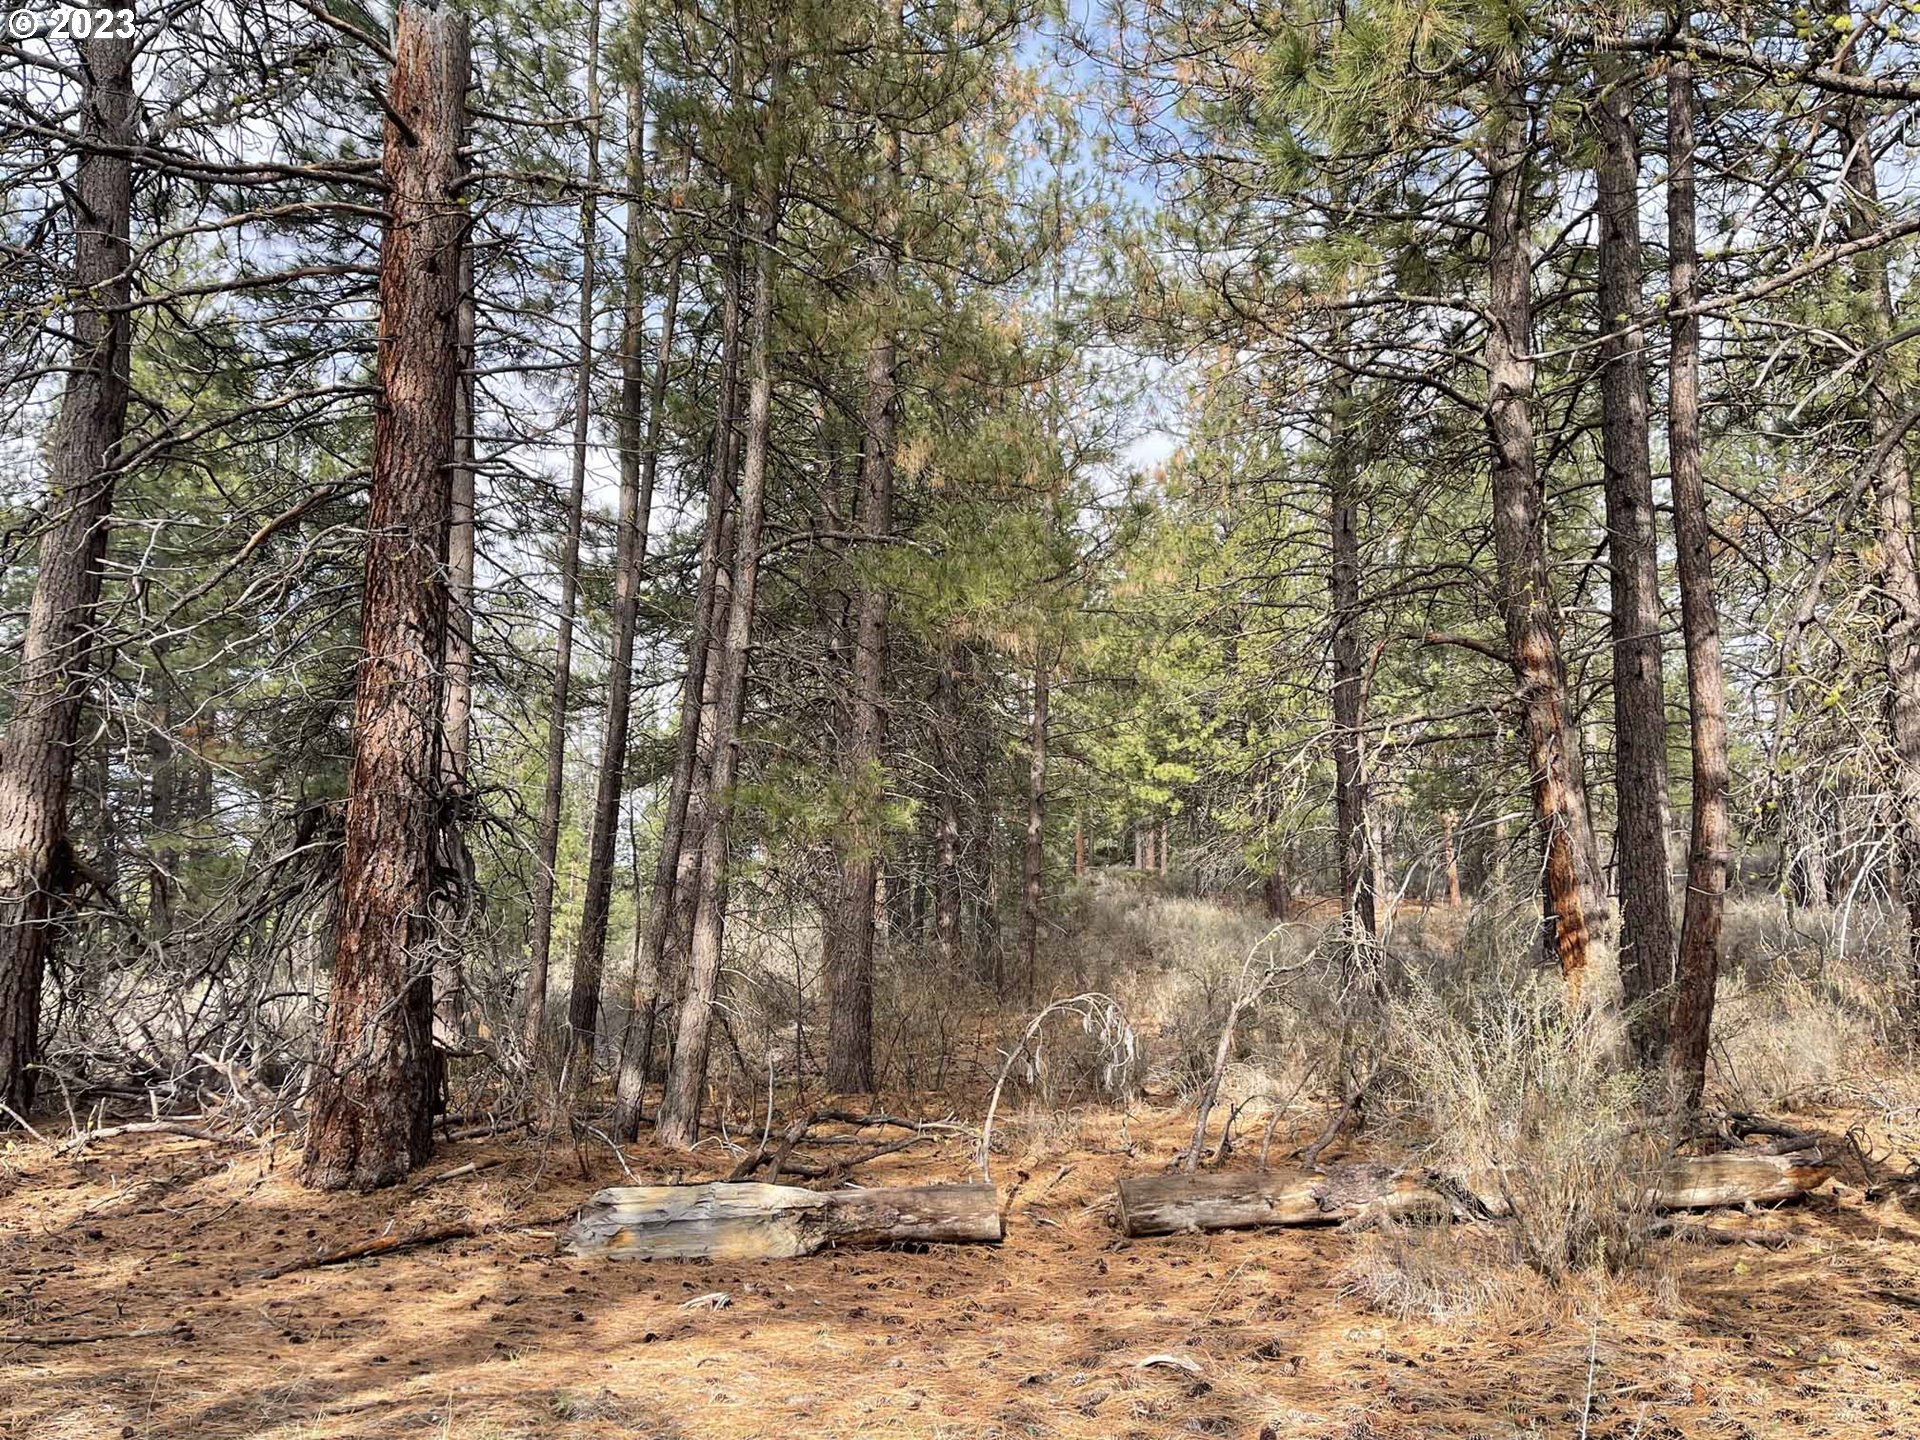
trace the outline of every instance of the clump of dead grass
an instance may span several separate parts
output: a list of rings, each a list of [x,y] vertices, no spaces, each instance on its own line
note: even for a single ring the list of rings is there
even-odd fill
[[[1726,962],[1716,1003],[1713,1087],[1730,1108],[1757,1111],[1872,1102],[1884,1076],[1901,1070],[1902,1018],[1898,1007],[1906,979],[1899,969],[1905,949],[1882,906],[1856,904],[1834,909],[1790,907],[1776,897],[1742,897],[1728,904]]]
[[[1445,1325],[1477,1317],[1499,1305],[1514,1305],[1537,1290],[1539,1277],[1506,1263],[1476,1239],[1440,1226],[1389,1224],[1359,1238],[1337,1273],[1342,1291],[1376,1312],[1402,1322],[1423,1320]]]

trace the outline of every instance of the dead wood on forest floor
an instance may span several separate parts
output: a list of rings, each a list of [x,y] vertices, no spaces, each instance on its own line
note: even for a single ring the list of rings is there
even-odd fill
[[[1451,1177],[1425,1169],[1350,1162],[1318,1172],[1223,1172],[1130,1177],[1117,1182],[1117,1213],[1122,1233],[1134,1237],[1244,1228],[1369,1223],[1394,1219],[1463,1220],[1497,1218],[1512,1211],[1498,1174]],[[1684,1210],[1776,1202],[1798,1198],[1830,1178],[1833,1168],[1816,1149],[1779,1156],[1757,1151],[1674,1158],[1646,1182],[1648,1204],[1655,1210]]]

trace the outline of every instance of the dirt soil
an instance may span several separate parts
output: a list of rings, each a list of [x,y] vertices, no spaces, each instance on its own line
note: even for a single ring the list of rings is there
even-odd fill
[[[561,1256],[556,1237],[570,1210],[621,1175],[609,1149],[496,1137],[444,1145],[424,1176],[480,1161],[478,1174],[375,1196],[314,1196],[294,1183],[295,1156],[155,1135],[98,1141],[77,1157],[22,1143],[0,1158],[0,1435],[11,1437],[271,1437],[275,1439],[556,1437],[1145,1437],[1207,1435],[1333,1440],[1544,1436],[1650,1440],[1797,1437],[1905,1440],[1920,1434],[1920,1219],[1896,1198],[1869,1203],[1856,1185],[1745,1223],[1790,1233],[1785,1249],[1668,1240],[1619,1281],[1519,1284],[1446,1323],[1377,1314],[1348,1282],[1377,1237],[1298,1229],[1124,1241],[1108,1216],[1114,1177],[1167,1166],[1190,1117],[1142,1112],[1083,1119],[1071,1133],[997,1165],[1003,1196],[1013,1187],[1006,1244],[735,1263],[618,1263]],[[261,1272],[320,1252],[461,1222],[506,1229],[271,1279]],[[969,1158],[960,1142],[867,1166],[867,1184],[966,1179]],[[716,1152],[704,1170],[641,1145],[627,1155],[643,1181],[724,1173]]]

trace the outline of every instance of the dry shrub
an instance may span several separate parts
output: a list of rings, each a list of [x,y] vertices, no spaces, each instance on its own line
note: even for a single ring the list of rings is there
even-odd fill
[[[1567,1003],[1560,979],[1528,975],[1500,984],[1444,991],[1415,976],[1385,1006],[1385,1052],[1391,1059],[1398,1114],[1434,1168],[1447,1173],[1488,1177],[1510,1204],[1514,1217],[1506,1227],[1519,1257],[1551,1280],[1588,1268],[1616,1269],[1640,1246],[1648,1216],[1644,1176],[1659,1157],[1658,1141],[1641,1122],[1646,1081],[1618,1066],[1616,1033],[1583,1009]]]

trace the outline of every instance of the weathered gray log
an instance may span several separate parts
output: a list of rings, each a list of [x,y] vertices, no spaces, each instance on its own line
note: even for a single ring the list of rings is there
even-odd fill
[[[1138,1237],[1202,1230],[1317,1225],[1385,1219],[1444,1220],[1499,1217],[1510,1210],[1497,1174],[1454,1178],[1420,1168],[1404,1169],[1374,1164],[1342,1164],[1317,1173],[1275,1171],[1160,1175],[1122,1179],[1118,1185],[1118,1224],[1123,1234]],[[1745,1152],[1678,1158],[1665,1164],[1648,1188],[1654,1210],[1679,1210],[1791,1200],[1824,1183],[1833,1169],[1816,1149],[1782,1156]]]
[[[1782,1155],[1740,1151],[1677,1159],[1666,1164],[1653,1191],[1654,1208],[1661,1210],[1708,1209],[1722,1206],[1771,1203],[1795,1199],[1818,1187],[1832,1175],[1833,1167],[1817,1147]]]
[[[570,1253],[627,1259],[790,1258],[829,1248],[864,1248],[900,1243],[999,1243],[1005,1235],[996,1188],[986,1184],[832,1191],[817,1191],[771,1184],[719,1182],[699,1185],[615,1187],[598,1192],[578,1214],[569,1232]]]
[[[1463,1186],[1448,1186],[1424,1170],[1406,1170],[1379,1164],[1352,1163],[1330,1166],[1323,1172],[1218,1172],[1207,1174],[1173,1174],[1128,1178],[1118,1181],[1118,1222],[1123,1234],[1136,1237],[1206,1230],[1335,1224],[1365,1218],[1453,1219],[1468,1214],[1500,1213],[1486,1198]]]

